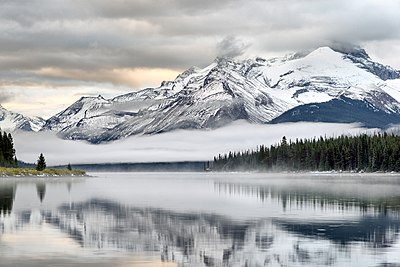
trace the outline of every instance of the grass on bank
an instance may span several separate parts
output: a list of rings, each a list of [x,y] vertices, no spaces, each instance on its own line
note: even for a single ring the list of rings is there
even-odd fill
[[[76,170],[56,169],[46,169],[42,171],[37,171],[36,169],[30,168],[12,168],[0,167],[0,176],[85,176],[87,172],[80,170]]]

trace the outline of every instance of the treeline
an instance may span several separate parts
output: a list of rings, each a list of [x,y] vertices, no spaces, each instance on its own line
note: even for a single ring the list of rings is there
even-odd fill
[[[11,134],[4,132],[0,131],[0,167],[15,167],[19,164],[17,164],[17,160],[15,154],[15,150],[12,137]]]
[[[354,171],[400,171],[400,136],[384,133],[384,134],[349,136],[342,136],[335,138],[331,138],[297,139],[292,142],[283,137],[279,144],[268,147],[261,145],[256,150],[240,152],[231,152],[214,158],[212,169],[218,171],[238,171],[243,170],[278,171],[282,170],[293,171],[300,171],[304,170],[313,171],[329,171],[333,170]]]

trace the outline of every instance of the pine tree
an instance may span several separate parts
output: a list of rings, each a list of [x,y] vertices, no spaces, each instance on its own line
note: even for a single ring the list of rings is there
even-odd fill
[[[15,152],[12,135],[5,132],[1,132],[0,130],[0,166],[5,167],[13,167],[17,166],[16,162],[15,161]]]
[[[67,168],[67,170],[71,171],[72,169],[72,167],[70,163],[68,163]]]
[[[36,169],[38,171],[42,171],[46,168],[46,164],[45,159],[42,153],[41,153],[39,157],[37,162]]]

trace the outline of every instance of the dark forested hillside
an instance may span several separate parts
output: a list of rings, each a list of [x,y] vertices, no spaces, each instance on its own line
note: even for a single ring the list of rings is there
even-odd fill
[[[385,134],[350,136],[342,136],[335,138],[303,139],[292,141],[288,141],[284,136],[279,144],[268,147],[262,145],[254,151],[236,152],[230,152],[225,155],[220,155],[214,158],[213,170],[220,171],[256,170],[265,171],[277,171],[281,170],[296,171],[306,170],[313,171],[328,171],[332,170],[355,171],[400,171],[400,136]]]
[[[15,152],[12,135],[5,132],[1,132],[0,130],[0,167],[15,167],[17,164],[17,160],[15,154]]]

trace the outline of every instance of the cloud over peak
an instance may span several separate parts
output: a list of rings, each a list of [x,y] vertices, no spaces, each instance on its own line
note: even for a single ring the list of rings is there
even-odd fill
[[[218,57],[230,57],[232,58],[243,55],[247,49],[250,45],[244,43],[244,42],[233,36],[227,36],[219,42],[218,42],[216,46],[217,48],[217,53]]]

